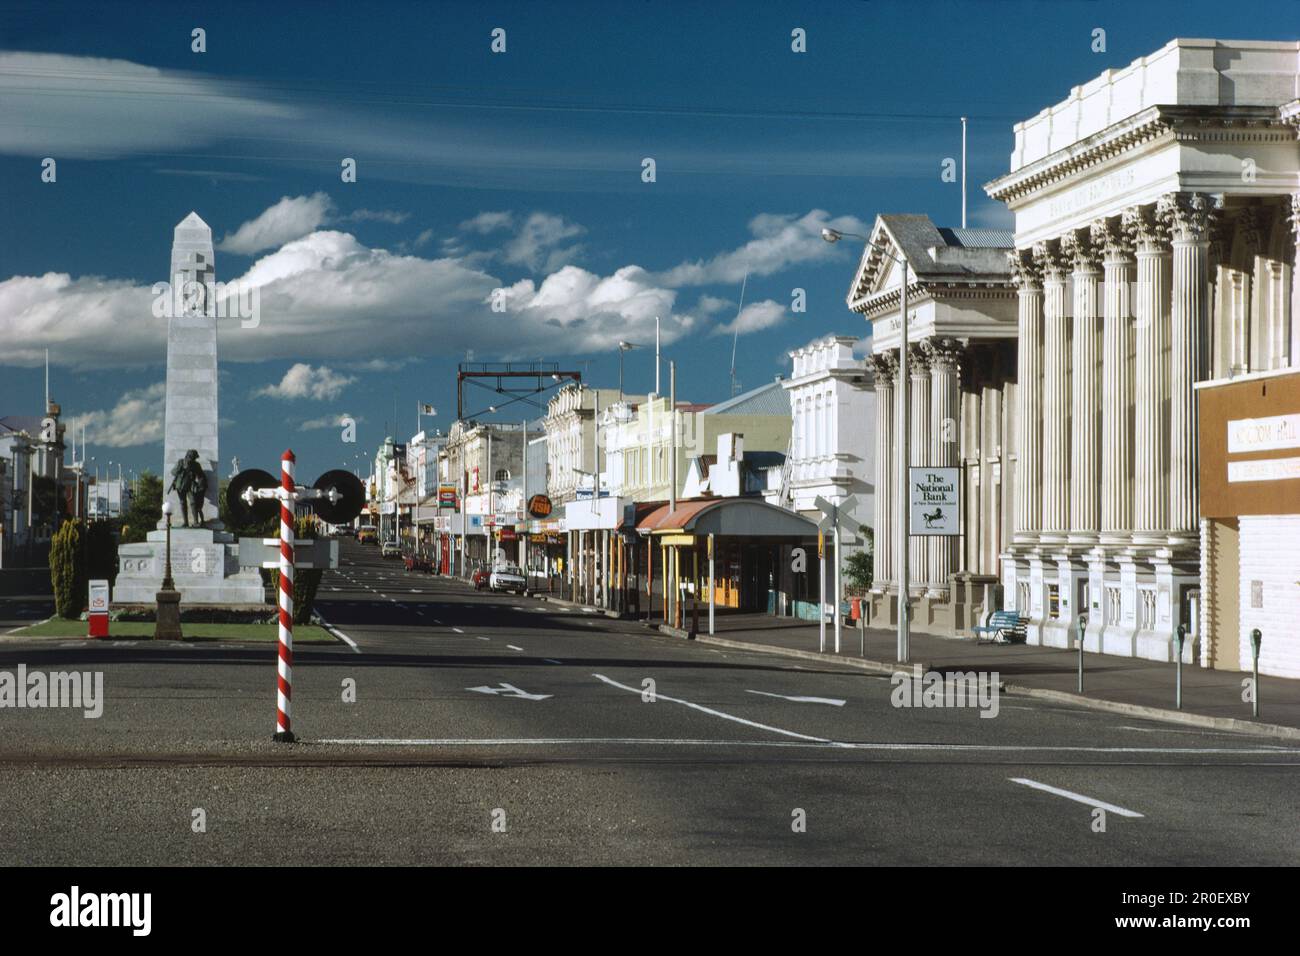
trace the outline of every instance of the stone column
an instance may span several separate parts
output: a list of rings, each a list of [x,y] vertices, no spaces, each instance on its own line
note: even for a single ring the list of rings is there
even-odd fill
[[[1070,539],[1087,544],[1095,543],[1100,526],[1101,384],[1100,358],[1102,323],[1099,295],[1100,272],[1097,250],[1088,231],[1080,230],[1062,238],[1062,250],[1072,264],[1073,304],[1071,370],[1072,378],[1072,456],[1070,466]]]
[[[1209,199],[1201,193],[1175,193],[1162,197],[1157,208],[1172,236],[1172,288],[1169,348],[1170,359],[1169,454],[1170,469],[1168,530],[1184,544],[1191,545],[1197,538],[1199,512],[1198,501],[1198,446],[1196,400],[1192,385],[1206,375],[1203,348],[1208,329],[1208,305]]]
[[[1289,222],[1292,228],[1293,246],[1293,254],[1291,262],[1291,289],[1289,358],[1292,367],[1300,366],[1300,193],[1290,195],[1290,203]]]
[[[1063,538],[1070,526],[1069,486],[1071,437],[1070,400],[1071,361],[1066,296],[1065,260],[1056,241],[1035,244],[1034,255],[1042,270],[1044,307],[1042,428],[1043,432],[1042,472],[1042,528],[1045,537]]]
[[[958,423],[960,414],[958,405],[960,346],[952,339],[931,339],[922,344],[930,368],[931,428],[928,460],[926,464],[938,467],[952,467],[959,465],[959,446]],[[926,581],[932,597],[947,595],[953,570],[957,537],[930,536],[926,538]]]
[[[926,353],[918,344],[909,347],[910,407],[910,466],[922,466],[929,464],[931,423],[930,396],[930,372]],[[913,589],[928,578],[928,569],[926,561],[926,537],[911,535],[909,543],[909,586]],[[908,508],[909,496],[906,488],[900,490],[899,507]]]
[[[1036,542],[1041,525],[1042,411],[1042,351],[1043,295],[1041,273],[1028,250],[1019,250],[1008,255],[1009,268],[1018,288],[1017,398],[1017,464],[1014,490],[1015,502],[1014,539],[1016,543]]]
[[[1103,533],[1113,541],[1122,540],[1132,528],[1132,445],[1133,387],[1131,352],[1133,347],[1131,290],[1133,277],[1132,245],[1116,220],[1103,220],[1092,225],[1092,238],[1095,246],[1104,251],[1104,280],[1102,381],[1101,526]]]
[[[1134,243],[1137,263],[1136,314],[1134,468],[1134,528],[1151,544],[1167,526],[1168,442],[1163,404],[1168,395],[1167,322],[1166,314],[1170,265],[1167,231],[1149,207],[1135,207],[1124,211],[1123,222]]]
[[[896,481],[894,427],[894,394],[898,360],[891,351],[871,356],[870,362],[874,372],[876,415],[875,426],[875,467],[873,549],[873,578],[876,589],[884,591],[889,584],[896,583],[896,562],[894,554],[895,494],[894,486]]]

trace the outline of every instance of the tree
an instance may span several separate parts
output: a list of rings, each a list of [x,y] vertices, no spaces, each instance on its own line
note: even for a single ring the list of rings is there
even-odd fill
[[[86,581],[82,546],[83,526],[80,519],[64,522],[52,538],[50,557],[50,570],[57,616],[67,619],[75,619],[80,616],[86,591]]]
[[[121,524],[121,543],[136,543],[145,541],[148,533],[156,528],[162,516],[163,484],[160,477],[147,470],[142,472],[135,484],[135,492],[131,497],[129,507],[123,517]]]
[[[872,529],[864,525],[860,529],[865,539],[865,546],[863,550],[852,553],[847,559],[845,571],[846,581],[849,587],[865,591],[870,588],[873,582],[873,566],[874,538]]]

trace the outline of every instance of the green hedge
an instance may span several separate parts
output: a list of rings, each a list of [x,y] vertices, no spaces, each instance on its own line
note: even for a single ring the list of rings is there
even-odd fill
[[[309,624],[314,606],[314,602],[323,573],[323,569],[296,569],[294,585],[294,624]],[[309,517],[299,517],[295,522],[295,541],[311,540],[316,537],[313,520]],[[277,605],[279,600],[279,570],[271,570],[271,582]]]
[[[49,564],[57,615],[66,619],[77,619],[88,602],[88,580],[93,579],[106,579],[114,583],[117,571],[117,543],[110,523],[102,521],[86,523],[81,519],[65,520],[52,538]]]

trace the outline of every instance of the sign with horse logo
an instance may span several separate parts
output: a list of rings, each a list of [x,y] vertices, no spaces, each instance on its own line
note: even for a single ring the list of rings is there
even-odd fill
[[[910,534],[918,536],[955,536],[960,534],[960,469],[955,467],[909,467],[909,484]]]

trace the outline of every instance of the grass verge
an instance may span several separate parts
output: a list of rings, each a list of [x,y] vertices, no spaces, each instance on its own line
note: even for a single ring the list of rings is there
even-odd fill
[[[182,623],[182,632],[186,640],[219,640],[275,643],[278,639],[278,626],[273,624],[227,623],[188,623]],[[88,625],[85,621],[54,619],[13,631],[8,637],[87,638]],[[110,622],[109,639],[152,639],[154,632],[154,622],[118,622]],[[337,640],[323,628],[315,625],[294,625],[294,644],[311,643],[333,643]]]

